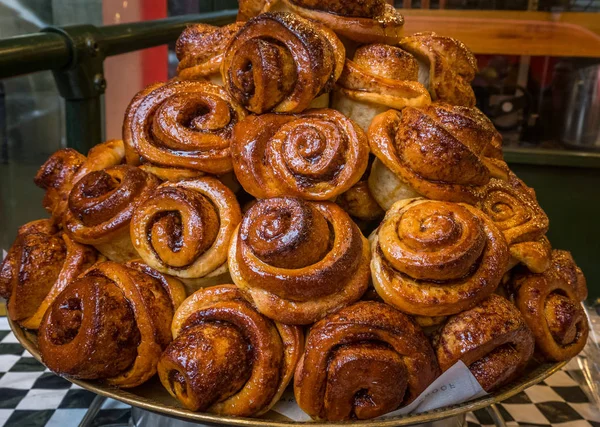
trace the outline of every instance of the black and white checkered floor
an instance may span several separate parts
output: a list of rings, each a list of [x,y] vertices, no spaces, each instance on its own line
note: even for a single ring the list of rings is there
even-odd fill
[[[22,348],[10,330],[6,317],[0,317],[0,426],[13,427],[69,427],[78,425],[95,395],[51,373]],[[532,387],[499,405],[499,409],[508,426],[545,426],[600,427],[600,411],[596,405],[590,402],[586,394],[574,379],[582,373],[574,360],[564,370],[557,373],[541,384]],[[113,400],[107,400],[94,421],[94,426],[100,426],[120,424],[126,426],[130,415],[129,406]],[[468,426],[495,425],[485,411],[479,411],[468,415]]]

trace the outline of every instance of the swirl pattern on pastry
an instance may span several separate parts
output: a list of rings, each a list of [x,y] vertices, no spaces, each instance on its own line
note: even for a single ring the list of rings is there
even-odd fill
[[[367,289],[369,274],[369,252],[368,243],[358,228],[340,207],[330,202],[310,202],[295,198],[285,198],[260,199],[246,213],[239,228],[231,242],[229,256],[229,268],[234,282],[261,313],[272,319],[288,324],[309,324],[342,307],[358,300]]]
[[[56,298],[43,317],[38,334],[39,347],[43,362],[54,372],[75,378],[88,379],[104,379],[107,384],[127,388],[141,385],[155,374],[159,357],[171,340],[170,327],[174,311],[185,298],[185,292],[180,282],[162,274],[139,262],[131,262],[123,264],[108,261],[97,264],[77,279],[71,282]]]
[[[442,371],[446,371],[459,360],[467,365],[484,390],[489,392],[509,382],[522,373],[533,354],[534,348],[534,337],[520,313],[509,301],[499,295],[493,294],[478,306],[453,316],[448,321],[438,333],[434,339],[433,345]]]
[[[560,250],[552,250],[551,266],[541,274],[537,274],[527,271],[521,271],[513,277],[511,286],[514,293],[515,303],[535,337],[537,347],[544,359],[555,361],[568,360],[578,354],[586,345],[589,329],[587,318],[581,303],[587,296],[587,290],[586,281],[581,270],[575,263],[569,252]]]
[[[199,290],[186,299],[175,314],[172,326],[173,341],[161,356],[158,367],[159,377],[165,388],[189,410],[240,416],[256,416],[267,412],[278,400],[290,381],[303,347],[303,336],[300,328],[273,322],[260,314],[244,299],[240,291],[233,285],[222,285]]]
[[[361,301],[324,318],[310,328],[307,336],[305,351],[296,370],[294,385],[295,396],[299,406],[313,418],[331,421],[374,418],[412,402],[439,374],[440,370],[429,342],[421,330],[409,317],[382,303],[371,301]]]
[[[59,232],[51,220],[43,220],[31,221],[20,228],[17,237],[0,266],[0,295],[7,300],[8,314],[12,320],[17,322],[23,327],[30,329],[37,329],[46,310],[68,283],[96,262],[97,254],[94,249],[74,242],[66,235]]]
[[[317,96],[330,91],[343,69],[345,54],[345,49],[335,34],[327,28],[317,23],[289,13],[264,13],[248,21],[244,26],[233,38],[224,56],[221,69],[224,85],[231,96],[253,113],[260,114],[268,111],[281,112],[300,112],[307,108]]]
[[[192,81],[175,81],[153,84],[139,92],[133,99],[127,109],[123,126],[124,141],[128,149],[128,163],[136,165],[141,161],[165,166],[197,170],[214,174],[222,174],[231,170],[230,145],[233,126],[246,116],[246,111],[221,87],[202,79]]]
[[[317,109],[294,115],[274,114],[265,114],[257,116],[249,116],[235,127],[232,151],[234,171],[237,178],[246,191],[258,198],[285,196],[294,196],[312,200],[328,200],[349,189],[360,179],[367,167],[369,149],[365,134],[354,122],[335,110],[329,109]]]
[[[401,47],[415,56],[420,62],[421,71],[419,80],[427,87],[433,100],[461,106],[474,107],[476,100],[471,84],[478,70],[477,61],[472,52],[461,42],[455,39],[439,35],[433,32],[420,32],[404,38],[399,42]]]
[[[372,254],[371,269],[375,288],[384,301],[406,313],[423,316],[443,316],[457,313],[470,308],[494,292],[500,283],[509,261],[507,244],[502,234],[489,218],[477,209],[465,204],[417,199],[396,202],[387,213],[380,226],[370,237]]]
[[[131,222],[131,239],[135,248],[144,261],[157,270],[178,277],[187,283],[200,286],[203,279],[226,269],[227,256],[230,240],[241,220],[241,211],[233,192],[214,177],[203,177],[198,179],[162,183],[149,198],[136,209]]]
[[[409,187],[418,193],[431,199],[470,203],[473,204],[481,200],[483,189],[492,176],[508,180],[508,167],[502,158],[501,137],[489,120],[477,108],[459,107],[443,104],[433,104],[428,106],[417,108],[407,107],[401,112],[390,110],[375,117],[368,131],[369,143],[372,151],[383,165],[393,172],[398,181],[398,185]],[[393,201],[386,198],[390,191],[385,193],[381,191],[386,183],[379,180],[370,178],[369,183],[372,191],[384,208],[389,208]]]
[[[136,253],[132,246],[129,236],[129,226],[133,213],[138,206],[150,196],[159,183],[158,179],[153,175],[144,172],[137,167],[126,165],[119,165],[99,171],[91,172],[77,182],[69,195],[68,210],[65,216],[64,226],[68,235],[77,242],[94,245],[97,249],[111,260],[124,261],[136,257]]]

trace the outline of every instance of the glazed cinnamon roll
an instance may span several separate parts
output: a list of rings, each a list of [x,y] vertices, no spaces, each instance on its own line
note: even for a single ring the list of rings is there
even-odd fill
[[[68,201],[68,209],[65,215],[64,226],[69,237],[78,242],[92,245],[108,258],[115,261],[126,261],[137,257],[137,253],[132,244],[129,234],[129,227],[132,215],[136,208],[151,195],[153,191],[159,184],[158,179],[153,175],[144,172],[137,167],[126,165],[119,165],[99,171],[91,172],[77,182],[70,193]]]
[[[502,138],[488,118],[476,108],[458,107],[445,104],[434,104],[418,108],[407,107],[401,112],[390,110],[375,117],[368,130],[369,144],[376,157],[369,180],[369,186],[375,198],[384,209],[388,209],[395,201],[420,195],[433,199],[469,203],[473,204],[481,200],[484,187],[492,177],[508,179],[508,168],[502,157]]]
[[[333,98],[332,108],[336,109],[357,122],[363,129],[367,130],[374,116],[384,112],[391,108],[400,110],[407,106],[420,107],[431,103],[431,98],[425,87],[418,80],[418,67],[417,60],[410,54],[397,47],[381,44],[372,44],[359,47],[356,51],[352,59],[346,59],[344,69],[337,83]]]
[[[221,68],[224,85],[231,96],[253,113],[260,114],[268,111],[281,112],[300,112],[309,107],[327,107],[327,98],[315,104],[313,102],[318,96],[330,92],[341,73],[344,65],[345,49],[335,34],[327,28],[317,23],[289,13],[264,13],[248,21],[240,31],[234,36],[225,53]]]
[[[124,141],[127,147],[127,159],[129,164],[151,163],[160,166],[195,170],[215,174],[222,174],[231,170],[230,147],[232,129],[235,124],[246,116],[246,111],[221,87],[207,81],[175,81],[153,84],[144,89],[134,97],[127,109],[123,126]]]
[[[465,363],[485,391],[489,392],[509,382],[522,373],[533,354],[534,348],[534,337],[518,310],[506,298],[493,294],[478,306],[451,317],[434,339],[433,345],[442,371],[446,371],[459,360]]]
[[[0,295],[7,300],[8,316],[25,328],[37,330],[46,310],[68,283],[96,262],[98,256],[93,248],[76,243],[58,230],[51,220],[44,219],[27,223],[20,228],[16,239],[0,266]]]
[[[522,261],[532,272],[541,273],[550,265],[551,247],[545,235],[549,227],[549,219],[536,200],[535,195],[514,173],[510,172],[507,181],[494,178],[485,186],[482,200],[478,204],[481,210],[488,215],[505,236],[513,259],[512,265]]]
[[[155,374],[159,357],[171,340],[170,327],[174,311],[185,298],[183,287],[177,280],[163,275],[138,261],[121,264],[108,261],[97,264],[77,279],[71,282],[56,298],[44,315],[38,334],[39,350],[45,365],[58,374],[83,379],[102,379],[109,385],[130,388],[142,384]]]
[[[169,393],[176,398],[188,409],[225,415],[248,416],[257,416],[266,412],[277,402],[290,381],[303,348],[303,336],[300,328],[273,322],[256,311],[233,285],[223,285],[199,290],[185,300],[175,314],[172,326],[173,341],[162,354],[158,366],[160,380]]]
[[[246,191],[255,197],[260,198],[283,196],[295,196],[312,200],[328,200],[346,191],[360,179],[367,167],[369,149],[365,134],[356,123],[333,109],[315,109],[299,114],[267,114],[256,116],[250,116],[235,126],[232,150],[234,171],[237,178]]]
[[[453,38],[441,36],[433,32],[422,32],[403,38],[400,42],[401,47],[415,56],[419,62],[419,81],[429,90],[432,100],[461,106],[474,107],[476,100],[471,84],[478,70],[477,61],[472,52],[461,42]]]
[[[228,262],[232,278],[239,288],[261,313],[272,319],[288,324],[309,324],[342,307],[358,300],[367,289],[369,276],[369,252],[368,243],[358,228],[340,207],[330,202],[310,202],[295,198],[274,198],[260,200],[247,211],[238,230],[231,242]]]
[[[364,221],[372,221],[383,218],[384,212],[381,208],[371,193],[367,181],[372,165],[372,159],[370,156],[368,165],[365,172],[359,181],[347,191],[343,193],[335,199],[336,203],[342,207],[346,212],[354,218]]]
[[[205,177],[199,179],[163,183],[136,210],[133,216],[130,229],[132,241],[136,250],[144,261],[157,270],[178,277],[186,286],[189,294],[201,287],[231,282],[227,267],[227,256],[230,240],[241,220],[241,211],[234,194],[223,184],[215,178]]]
[[[527,324],[534,334],[537,347],[542,358],[547,360],[558,361],[568,360],[578,354],[585,346],[589,331],[589,327],[585,313],[581,303],[587,296],[587,290],[586,281],[581,270],[575,263],[569,252],[560,250],[552,250],[551,266],[541,274],[536,274],[523,269],[513,277],[511,284],[515,304],[522,314]]]
[[[398,201],[390,208],[378,229],[370,236],[372,257],[371,266],[372,277],[375,288],[384,301],[406,313],[423,316],[443,316],[457,313],[473,307],[496,290],[507,267],[509,259],[507,244],[501,232],[485,214],[470,205],[421,199]]]
[[[298,405],[313,418],[331,421],[374,418],[397,409],[411,402],[439,375],[440,370],[429,342],[419,327],[407,316],[382,303],[370,301],[362,301],[326,317],[311,327],[306,338],[306,348],[295,372],[294,389]]]
[[[244,24],[237,22],[235,23],[219,27],[201,23],[191,24],[182,32],[177,41],[175,49],[176,55],[179,61],[177,69],[177,74],[178,78],[185,80],[207,79],[217,84],[222,84],[220,69],[224,54],[228,44],[236,33]]]

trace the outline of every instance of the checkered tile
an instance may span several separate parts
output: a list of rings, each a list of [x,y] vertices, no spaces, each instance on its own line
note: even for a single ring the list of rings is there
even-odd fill
[[[0,316],[0,427],[66,427],[77,426],[85,414],[95,395],[50,372],[21,347],[10,330],[6,318]],[[600,409],[591,401],[589,392],[580,387],[582,374],[578,361],[574,360],[567,365],[564,370],[558,372],[540,384],[532,387],[497,406],[508,427],[535,426],[600,427]],[[104,404],[94,422],[94,426],[127,424],[130,417],[130,407],[122,403],[109,399]],[[467,415],[468,427],[474,427],[495,425],[485,409]],[[597,328],[600,324],[599,316],[591,321]]]

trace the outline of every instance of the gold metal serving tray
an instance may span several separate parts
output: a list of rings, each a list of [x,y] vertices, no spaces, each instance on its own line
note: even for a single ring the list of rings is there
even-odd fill
[[[156,376],[141,386],[125,390],[107,386],[98,381],[89,381],[66,378],[73,383],[85,389],[100,395],[112,398],[136,407],[184,420],[216,425],[243,426],[260,426],[281,427],[302,424],[307,424],[313,427],[359,426],[382,427],[403,426],[431,422],[459,415],[487,407],[511,397],[524,390],[542,381],[563,367],[568,362],[539,364],[532,363],[526,373],[519,379],[493,393],[481,398],[468,402],[414,415],[408,415],[387,419],[380,419],[338,423],[318,423],[314,422],[306,423],[292,421],[275,412],[271,411],[260,418],[245,418],[193,412],[182,407],[164,388]],[[11,328],[20,343],[39,361],[42,361],[37,346],[37,336],[9,320]]]

